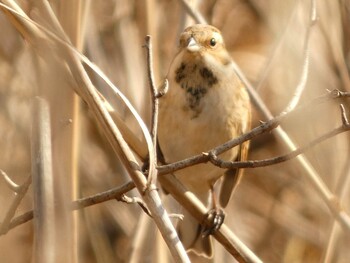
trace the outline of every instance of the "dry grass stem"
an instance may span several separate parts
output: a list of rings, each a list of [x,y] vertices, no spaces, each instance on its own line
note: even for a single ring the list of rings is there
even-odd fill
[[[309,74],[309,55],[310,37],[312,30],[314,27],[316,23],[317,15],[316,8],[316,4],[315,0],[311,0],[310,16],[309,20],[309,24],[307,27],[307,29],[304,41],[303,54],[304,61],[303,62],[301,74],[300,79],[297,85],[293,95],[291,99],[286,107],[283,112],[288,112],[294,109],[298,104],[303,93],[305,89]]]
[[[322,262],[326,263],[330,263],[334,261],[337,245],[337,241],[338,243],[342,233],[342,229],[340,226],[337,221],[334,221],[331,227],[327,244],[325,251],[323,255],[323,260]],[[339,195],[340,200],[345,200],[347,195],[349,191],[350,179],[350,163],[348,163],[345,167],[344,171],[343,171],[342,175],[337,183],[335,193]],[[341,106],[342,116],[344,116],[342,121],[346,123],[349,123],[346,117],[345,109],[344,108],[342,104]]]
[[[0,0],[0,16],[2,39],[0,43],[0,100],[0,148],[0,182],[0,202],[3,206],[0,227],[0,258],[5,262],[22,262],[31,257],[38,262],[160,262],[164,263],[177,262],[209,263],[220,262],[330,262],[339,263],[350,256],[348,249],[350,224],[348,195],[349,191],[349,89],[350,77],[347,62],[350,53],[349,24],[350,4],[345,1],[257,1],[223,0],[213,1],[181,0],[177,1],[79,0],[50,1]],[[167,70],[176,53],[176,43],[182,30],[193,23],[208,23],[220,29],[225,40],[225,46],[236,62],[232,67],[249,91],[253,107],[252,131],[186,159],[163,165],[162,156],[157,156],[158,101],[171,88],[165,76],[170,76]],[[214,234],[215,250],[213,259],[204,259],[183,248],[172,223],[180,220],[179,209],[185,209],[204,226],[210,225],[204,205],[176,179],[178,171],[197,164],[214,165],[223,168],[246,168],[244,177],[225,211],[225,224]],[[230,162],[220,158],[222,153],[250,139],[249,161]],[[31,133],[30,103],[36,96],[33,126]],[[181,128],[185,137],[188,132],[185,120]],[[172,195],[158,195],[163,189]],[[220,180],[215,187],[220,188]]]
[[[57,217],[59,217],[55,204],[54,189],[53,166],[52,157],[51,134],[51,125],[49,107],[47,102],[40,98],[35,98],[33,102],[33,111],[32,142],[32,165],[34,201],[34,228],[35,232],[34,251],[33,257],[34,261],[39,263],[48,262],[57,262],[59,258],[63,259],[59,254],[62,248],[57,239]]]
[[[62,46],[61,53],[66,60],[68,65],[77,84],[78,93],[89,106],[97,121],[101,126],[109,142],[117,155],[122,161],[129,174],[135,183],[138,190],[143,197],[152,214],[153,218],[160,230],[176,262],[189,262],[188,257],[182,245],[179,241],[177,234],[166,212],[162,206],[161,201],[155,187],[151,185],[147,185],[146,180],[130,148],[124,140],[122,135],[105,107],[100,95],[96,90],[87,74],[81,64],[79,56],[76,55],[76,52],[72,52],[72,47],[67,44]],[[20,22],[26,23],[29,20],[21,20]],[[152,149],[150,146],[150,156]],[[35,38],[35,34],[31,37]],[[61,44],[59,41],[57,44]]]

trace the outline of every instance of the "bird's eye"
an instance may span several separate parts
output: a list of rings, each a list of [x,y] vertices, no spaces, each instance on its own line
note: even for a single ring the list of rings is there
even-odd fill
[[[215,38],[211,38],[209,44],[210,42],[210,46],[213,47],[215,47],[217,42],[216,43],[216,39]]]

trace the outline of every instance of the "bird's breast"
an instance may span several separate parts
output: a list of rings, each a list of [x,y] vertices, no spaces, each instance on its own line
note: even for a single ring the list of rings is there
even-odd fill
[[[239,134],[239,128],[236,124],[241,122],[239,114],[236,114],[236,104],[233,94],[235,90],[228,81],[221,82],[222,79],[207,67],[202,66],[186,65],[181,63],[170,78],[169,82],[170,86],[169,92],[160,100],[159,135],[162,149],[164,148],[165,156],[171,159],[170,161],[177,161],[208,150],[233,138]]]
[[[182,62],[175,68],[175,73],[173,77],[174,87],[181,89],[176,92],[183,93],[185,99],[183,100],[184,106],[187,109],[191,112],[192,118],[198,117],[201,112],[203,108],[203,100],[207,95],[209,91],[215,87],[219,81],[218,77],[206,66],[201,63],[188,63]]]
[[[185,159],[192,156],[206,152],[219,145],[231,139],[236,137],[242,133],[242,120],[244,117],[241,113],[244,104],[239,96],[240,88],[236,80],[231,78],[229,74],[223,74],[219,71],[201,64],[188,64],[180,62],[175,64],[170,70],[168,77],[169,83],[169,90],[167,94],[160,99],[159,124],[159,128],[158,133],[160,145],[167,162],[173,162]],[[178,172],[176,176],[181,177],[181,181],[190,186],[194,184],[198,184],[198,176],[202,176],[202,182],[206,184],[211,180],[217,179],[221,173],[220,169],[209,164],[203,164]],[[225,152],[221,157],[227,160],[232,160],[237,157],[237,147]]]

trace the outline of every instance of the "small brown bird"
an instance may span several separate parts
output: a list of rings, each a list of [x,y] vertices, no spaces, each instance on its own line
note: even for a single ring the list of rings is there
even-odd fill
[[[250,102],[246,89],[233,69],[232,60],[224,45],[223,39],[219,30],[212,26],[198,24],[189,27],[181,34],[179,50],[171,64],[167,77],[169,82],[169,91],[160,101],[158,138],[165,160],[169,163],[181,160],[209,150],[246,132],[250,127]],[[221,206],[225,207],[230,199],[231,193],[239,180],[242,170],[228,171],[224,174],[223,170],[208,163],[193,166],[177,172],[176,176],[188,190],[192,192],[209,208],[216,208],[213,186],[220,177],[224,175],[224,179],[221,185],[220,200]],[[186,249],[191,250],[200,255],[209,257],[213,255],[210,237],[202,234],[203,230],[198,223],[188,212],[184,211],[184,220],[178,223],[179,236]],[[248,143],[244,143],[220,155],[224,160],[246,160],[248,149]]]

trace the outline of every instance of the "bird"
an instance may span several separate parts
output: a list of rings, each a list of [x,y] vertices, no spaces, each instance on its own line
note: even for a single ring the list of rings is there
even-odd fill
[[[158,139],[160,148],[166,163],[176,162],[210,150],[215,147],[241,135],[250,129],[251,110],[248,92],[233,67],[233,61],[225,46],[221,32],[214,26],[202,24],[196,24],[186,28],[180,36],[178,51],[171,63],[166,77],[169,82],[169,90],[159,101],[159,116]],[[209,163],[203,163],[175,172],[176,178],[204,204],[208,209],[217,211],[218,206],[215,195],[214,188],[216,181],[222,178],[219,200],[221,207],[226,207],[234,188],[240,180],[243,169],[224,170]],[[213,250],[210,235],[203,235],[203,227],[192,217],[188,211],[183,211],[184,219],[178,223],[177,229],[179,237],[187,251],[192,251],[198,255],[209,258],[213,257]],[[247,159],[249,145],[248,141],[223,153],[219,157],[228,161],[238,161]]]

